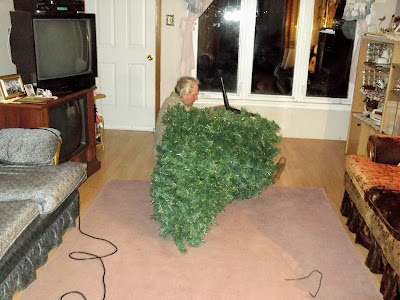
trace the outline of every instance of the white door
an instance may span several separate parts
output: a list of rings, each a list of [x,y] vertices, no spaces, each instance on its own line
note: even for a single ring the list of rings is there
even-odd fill
[[[85,7],[86,13],[96,13],[98,64],[99,75],[96,82],[98,88],[98,92],[106,94],[106,98],[97,100],[96,104],[97,108],[104,118],[105,122],[105,128],[153,131],[155,123],[155,40],[156,18],[156,0],[85,0]]]

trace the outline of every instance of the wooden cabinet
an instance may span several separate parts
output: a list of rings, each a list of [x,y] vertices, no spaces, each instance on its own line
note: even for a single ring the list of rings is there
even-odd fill
[[[377,34],[367,34],[362,37],[360,49],[352,108],[346,148],[346,154],[353,154],[366,155],[366,147],[370,134],[379,133],[391,135],[400,135],[400,41],[396,41]],[[381,57],[385,58],[389,52],[390,59],[389,63],[383,63]]]
[[[65,157],[68,160],[87,163],[88,177],[100,168],[100,163],[96,156],[96,152],[94,100],[94,88],[90,88],[83,90],[66,94],[56,99],[43,104],[30,104],[20,103],[0,104],[0,128],[24,128],[53,127],[60,130],[63,138],[63,130],[66,134],[66,138],[62,140],[67,147],[71,147],[71,143],[80,143],[79,147],[73,146],[67,153]],[[80,129],[82,133],[81,140],[69,142],[70,138],[68,119],[64,122],[61,120],[53,120],[64,115],[69,115],[73,113],[73,105],[79,105],[82,112],[82,116],[83,124]],[[65,114],[62,113],[64,106],[66,110]]]

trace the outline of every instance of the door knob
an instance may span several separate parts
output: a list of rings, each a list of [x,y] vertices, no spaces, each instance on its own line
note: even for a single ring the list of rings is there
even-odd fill
[[[153,60],[153,56],[152,55],[148,55],[147,58],[148,62],[149,61]]]

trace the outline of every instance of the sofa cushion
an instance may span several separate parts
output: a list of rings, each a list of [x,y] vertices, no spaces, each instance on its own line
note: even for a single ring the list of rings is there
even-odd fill
[[[0,164],[38,164],[43,165],[54,164],[55,155],[58,149],[58,142],[61,138],[58,130],[51,128],[38,128],[34,129],[14,128],[0,129]]]
[[[378,189],[388,191],[400,191],[400,167],[386,164],[374,163],[367,156],[353,155],[347,155],[345,164],[346,171],[364,199],[365,198],[365,194],[372,189]]]
[[[0,166],[0,201],[5,201],[17,199],[22,200],[32,199],[36,201],[40,215],[46,215],[54,211],[71,193],[75,189],[87,178],[86,164],[82,163],[68,161],[59,165],[20,166]]]
[[[17,200],[18,201],[0,201],[0,259],[8,249],[14,242],[19,235],[32,223],[34,219],[39,217],[39,213],[38,208],[34,200],[21,201]]]

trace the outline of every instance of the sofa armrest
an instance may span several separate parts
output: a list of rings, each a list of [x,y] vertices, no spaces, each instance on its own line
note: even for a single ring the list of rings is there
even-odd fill
[[[58,156],[61,144],[61,138],[60,133],[58,130],[51,128],[37,128],[33,129],[15,128],[9,128],[7,129],[0,129],[0,164],[5,165],[50,165],[58,163]]]
[[[394,136],[378,134],[370,135],[367,147],[367,152],[369,157],[373,162],[394,165],[398,165],[400,162],[400,136]]]

